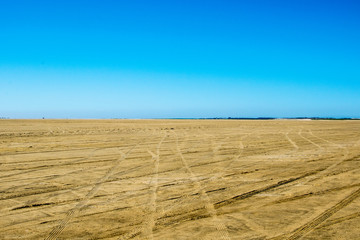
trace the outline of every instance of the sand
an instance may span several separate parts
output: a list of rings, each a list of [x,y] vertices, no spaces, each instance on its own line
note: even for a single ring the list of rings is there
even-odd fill
[[[0,239],[360,239],[360,121],[328,121],[318,120],[308,121],[286,120],[221,120],[0,120]]]

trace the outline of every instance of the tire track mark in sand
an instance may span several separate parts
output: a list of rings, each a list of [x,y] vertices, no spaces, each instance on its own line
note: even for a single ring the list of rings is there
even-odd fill
[[[158,144],[156,150],[156,154],[155,154],[149,150],[148,152],[152,155],[152,159],[154,163],[154,174],[150,181],[151,191],[150,204],[149,208],[150,212],[146,221],[146,225],[144,231],[145,237],[152,240],[153,238],[153,229],[154,229],[157,217],[156,210],[157,193],[158,189],[158,177],[159,173],[160,153],[160,148],[163,142],[167,135],[165,134]]]
[[[179,140],[177,135],[175,131],[173,131],[176,137],[176,147],[178,155],[179,155],[183,165],[190,176],[190,180],[194,183],[198,190],[203,201],[205,205],[205,208],[212,218],[212,219],[219,234],[220,235],[218,239],[221,239],[230,240],[229,234],[226,227],[222,222],[217,216],[217,212],[208,195],[205,191],[200,182],[189,166],[186,160],[183,156],[183,155],[179,146]]]
[[[327,167],[326,171],[323,172],[324,174],[331,170],[348,159],[350,154],[349,149],[346,147],[342,145],[338,144],[335,143],[325,139],[317,136],[310,130],[309,129],[309,134],[310,134],[316,138],[317,138],[334,146],[340,149],[344,150],[344,154],[342,158],[338,161],[328,167]],[[359,145],[360,141],[357,141],[359,142],[353,144],[353,148],[354,147],[358,145]]]
[[[58,174],[44,177],[41,179],[36,178],[37,180],[32,181],[32,182],[15,186],[10,187],[6,189],[1,190],[3,193],[3,191],[14,190],[25,186],[29,186],[42,182],[49,180],[58,178],[71,174],[79,172],[86,170],[84,169],[80,169],[82,170],[77,170],[73,171],[63,174]],[[82,157],[79,159],[71,162],[69,163],[74,163],[85,160],[91,159],[95,154],[95,152],[99,150],[100,149],[95,149],[91,151],[91,152],[88,156],[84,157]],[[19,181],[24,181],[29,179],[22,179]],[[31,171],[27,171],[24,173],[34,172],[30,170]],[[18,173],[18,175],[22,174],[23,173]],[[86,168],[86,169],[90,169],[90,167]],[[37,169],[34,171],[38,171]],[[14,180],[9,180],[12,181]],[[42,170],[41,168],[40,170]]]
[[[1,161],[0,163],[0,167],[1,169],[4,165],[4,162],[6,166],[6,163],[10,162],[9,159],[9,157],[5,155],[6,156],[0,156],[0,158],[4,158],[4,161]]]
[[[241,137],[238,143],[238,147],[239,151],[237,155],[224,166],[221,170],[214,174],[215,175],[211,177],[211,180],[219,180],[217,179],[222,178],[227,174],[226,172],[230,169],[231,165],[238,161],[240,161],[239,160],[243,154],[244,150],[244,146],[243,141],[251,135],[251,133],[250,133]],[[216,156],[217,153],[214,148],[213,151],[214,156]]]
[[[355,212],[357,213],[353,213],[342,217],[335,218],[337,219],[330,220],[320,226],[316,227],[316,229],[320,229],[323,228],[336,224],[341,223],[345,221],[352,220],[352,219],[360,217],[360,212]]]
[[[312,144],[318,148],[319,149],[324,149],[322,147],[311,140],[307,138],[302,135],[302,131],[301,129],[298,133],[299,136],[308,142]]]
[[[208,179],[210,181],[214,181],[223,178],[224,175],[225,177],[224,171],[226,171],[230,166],[234,162],[239,160],[242,155],[244,150],[244,146],[243,141],[248,137],[254,133],[255,132],[251,132],[246,134],[241,137],[238,143],[238,147],[239,151],[237,156],[234,158],[230,160],[230,162],[213,176]],[[178,206],[179,202],[184,202],[190,197],[194,195],[193,193],[187,193],[189,194],[185,194],[180,198],[174,202],[172,207],[165,212],[169,213],[175,206]],[[201,209],[208,210],[205,208],[197,208],[192,211],[192,212],[196,212]],[[215,154],[217,154],[214,143],[213,145],[212,143],[214,155]],[[170,216],[175,216],[180,214],[170,215],[166,214],[165,218],[169,217]],[[199,192],[195,195],[199,195],[201,196],[200,192],[198,191]],[[213,135],[209,135],[207,136],[214,137]],[[218,144],[222,146],[223,143]],[[204,219],[205,216],[200,217]],[[211,191],[206,191],[206,193],[210,192]],[[259,232],[263,232],[260,229]],[[189,219],[186,220],[190,220],[190,217]],[[200,179],[203,180],[205,179]],[[263,234],[265,233],[260,233]]]
[[[46,238],[46,240],[56,239],[64,229],[70,220],[79,212],[96,193],[102,184],[114,173],[120,162],[126,158],[127,156],[138,144],[129,149],[126,153],[124,153],[120,151],[121,157],[115,161],[113,166],[108,169],[106,173],[102,178],[98,179],[96,183],[94,184],[92,188],[82,200],[72,209],[67,212],[65,218],[60,221],[59,225],[58,225],[52,229],[52,230]]]
[[[270,206],[276,204],[280,204],[284,203],[298,200],[303,199],[314,196],[324,195],[325,194],[332,193],[346,189],[358,187],[360,186],[360,183],[356,183],[356,184],[347,185],[339,187],[332,188],[328,188],[323,190],[317,191],[309,191],[301,194],[288,197],[285,197],[278,200],[273,201],[267,204],[261,205],[264,206]]]
[[[314,176],[310,177],[312,178],[306,179],[308,180],[302,183],[305,184],[309,182],[315,181],[315,180],[320,178],[331,171],[332,170],[339,165],[345,161],[349,158],[350,153],[348,148],[341,146],[337,146],[340,148],[338,149],[343,149],[345,151],[343,156],[340,159],[340,160],[330,165],[323,170],[325,171],[320,172],[318,175]]]
[[[236,219],[234,220],[239,221],[253,231],[253,232],[249,233],[251,234],[254,232],[260,235],[261,236],[267,236],[267,233],[264,227],[256,223],[256,221],[252,220],[248,217],[244,216],[244,214],[239,214],[235,217],[231,216],[231,218]],[[243,238],[246,239],[248,238]]]
[[[337,144],[333,142],[323,138],[316,135],[310,130],[308,130],[309,134],[318,139],[325,142],[330,144],[331,145],[335,146],[339,148],[345,148],[339,144]]]
[[[223,200],[214,204],[214,205],[216,209],[224,206],[232,204],[240,200],[246,199],[258,194],[261,193],[278,188],[284,185],[291,183],[318,173],[324,170],[325,169],[321,168],[304,174],[300,176],[280,181],[277,183],[267,186],[257,189],[238,195],[235,196],[228,199]]]
[[[238,155],[236,155],[236,157],[225,166],[222,171],[224,172],[228,170],[233,163],[239,160],[242,155],[244,150],[244,146],[243,142],[246,138],[250,136],[250,134],[245,134],[247,135],[242,136],[239,141],[238,143],[238,147],[239,151]],[[213,154],[214,152],[214,157],[217,153],[217,152],[214,148]]]
[[[257,195],[258,194],[277,189],[278,188],[310,176],[322,171],[324,169],[322,168],[306,173],[299,176],[283,180],[277,183],[273,184],[241,194],[215,203],[213,204],[215,209],[217,209],[237,202]],[[200,218],[212,217],[208,215],[204,215],[203,210],[207,210],[203,206],[199,206],[191,210],[191,214],[188,215],[189,212],[181,212],[170,214],[164,216],[163,220],[165,220],[164,225],[168,225],[172,222],[179,222],[181,219],[181,222],[190,221],[197,217]],[[257,205],[256,207],[262,207]]]
[[[252,133],[248,133],[240,137],[240,139],[238,142],[238,153],[233,159],[229,160],[225,160],[224,162],[228,162],[227,164],[217,171],[215,170],[213,170],[217,172],[209,179],[214,180],[218,180],[216,179],[222,178],[227,174],[226,171],[228,171],[233,163],[237,162],[241,157],[243,155],[244,149],[245,148],[243,143],[246,138],[247,138],[255,132],[250,132]],[[212,158],[215,158],[218,153],[218,150],[220,148],[214,145],[213,140],[211,140],[212,150],[214,157]],[[214,139],[214,135],[204,134],[209,136]],[[218,143],[218,146],[220,146],[224,145],[224,141],[223,143]],[[215,161],[215,163],[218,162],[223,162],[221,161]],[[192,166],[196,166],[198,165],[194,165]],[[227,139],[229,138],[228,136]]]
[[[271,239],[281,239],[294,240],[302,238],[304,236],[310,232],[337,212],[342,209],[348,205],[360,196],[360,188],[359,188],[343,199],[330,208],[329,208],[319,215],[312,220],[301,226],[296,229],[290,233],[285,235],[282,235]]]
[[[44,165],[38,166],[29,170],[14,173],[2,176],[0,176],[0,178],[5,178],[9,177],[22,175],[35,172],[44,170],[45,169],[49,169],[55,167],[61,167],[76,164],[81,164],[92,163],[90,162],[83,162],[90,159],[94,156],[95,152],[100,150],[107,149],[105,148],[91,148],[89,149],[81,149],[84,150],[91,150],[91,152],[88,156],[80,157],[77,160],[65,162],[62,164],[54,164]],[[15,169],[13,169],[19,171],[21,170]]]
[[[294,148],[294,149],[298,150],[299,148],[297,144],[288,136],[289,132],[285,132],[287,133],[283,133],[285,137]]]

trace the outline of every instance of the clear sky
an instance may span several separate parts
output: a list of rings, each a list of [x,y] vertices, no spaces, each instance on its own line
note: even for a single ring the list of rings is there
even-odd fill
[[[0,7],[0,117],[21,118],[136,118],[213,117],[295,117],[299,116],[340,117],[360,117],[360,1],[340,0],[294,0],[202,1],[190,0],[138,1],[82,0],[36,1],[2,0]]]

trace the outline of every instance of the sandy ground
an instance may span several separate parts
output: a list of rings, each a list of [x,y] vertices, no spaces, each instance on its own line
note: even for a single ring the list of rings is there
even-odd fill
[[[249,121],[227,120],[0,120],[0,239],[360,239],[360,121],[305,121],[287,120]]]

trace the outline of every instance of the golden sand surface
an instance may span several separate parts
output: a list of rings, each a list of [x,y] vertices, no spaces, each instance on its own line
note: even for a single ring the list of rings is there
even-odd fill
[[[360,121],[286,120],[0,120],[0,239],[360,239]]]

